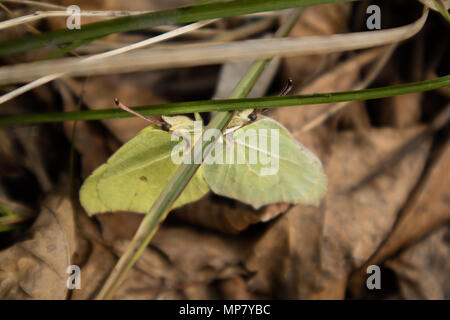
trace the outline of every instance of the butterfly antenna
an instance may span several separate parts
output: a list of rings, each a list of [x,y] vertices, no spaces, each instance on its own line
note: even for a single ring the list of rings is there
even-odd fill
[[[281,92],[280,92],[279,96],[287,96],[285,95],[289,94],[293,87],[293,80],[290,78],[289,78],[285,86]],[[271,109],[267,108],[266,108],[261,111],[262,114],[268,113],[267,112]]]
[[[267,113],[270,109],[269,108],[266,108],[262,109],[256,109],[251,112],[248,117],[249,120],[240,127],[243,127],[257,120],[258,115]],[[285,96],[292,90],[293,86],[293,82],[291,78],[288,78],[286,85],[280,93],[279,96]]]
[[[293,81],[290,77],[287,81],[287,82],[284,88],[279,95],[280,96],[285,96],[292,90],[293,86]]]
[[[119,98],[115,98],[114,101],[117,106],[123,110],[132,114],[136,116],[141,119],[151,123],[152,124],[157,126],[167,131],[168,127],[168,124],[165,122],[152,119],[141,114],[133,110],[121,103],[118,99]]]

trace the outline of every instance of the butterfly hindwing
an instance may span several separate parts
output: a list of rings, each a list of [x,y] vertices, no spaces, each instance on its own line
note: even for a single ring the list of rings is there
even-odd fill
[[[222,139],[210,155],[211,159],[203,165],[205,178],[214,193],[241,201],[257,208],[267,204],[280,202],[297,203],[312,205],[318,205],[326,192],[327,180],[320,161],[315,155],[293,138],[291,134],[280,124],[272,119],[261,116],[258,120],[246,126],[234,131],[232,139]],[[244,163],[238,163],[239,146],[245,156]],[[227,153],[234,149],[233,155],[234,161],[226,162],[232,158]],[[214,159],[222,159],[222,164],[214,163]],[[250,161],[257,151],[257,161]]]

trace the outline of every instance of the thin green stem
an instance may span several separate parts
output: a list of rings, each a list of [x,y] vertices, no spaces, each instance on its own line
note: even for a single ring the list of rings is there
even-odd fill
[[[199,101],[186,102],[157,105],[137,107],[133,109],[144,115],[168,115],[192,113],[197,112],[226,111],[252,109],[259,108],[274,108],[323,104],[351,101],[377,99],[412,93],[429,91],[450,85],[450,75],[446,75],[435,79],[398,85],[362,90],[306,95],[296,95],[281,97],[248,98]],[[43,123],[67,121],[82,120],[100,120],[104,119],[132,117],[132,115],[117,108],[112,109],[70,112],[59,112],[19,115],[0,118],[0,126]]]
[[[9,207],[0,203],[0,216],[4,216],[2,215],[9,217],[15,217],[16,215]]]
[[[0,204],[0,232],[10,231],[19,227],[20,223],[22,223],[29,219],[30,219],[30,217],[26,215],[21,215],[18,211],[17,213],[11,209],[9,205],[1,203]]]
[[[53,59],[63,56],[68,53],[80,47],[97,39],[98,38],[94,38],[90,39],[87,39],[74,41],[74,42],[63,47],[38,60],[39,61],[41,61]]]

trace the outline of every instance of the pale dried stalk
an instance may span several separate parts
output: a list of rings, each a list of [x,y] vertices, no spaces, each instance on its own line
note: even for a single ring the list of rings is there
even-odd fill
[[[72,12],[62,11],[37,11],[31,14],[7,20],[0,23],[0,30],[4,29],[9,28],[23,24],[28,23],[47,18],[62,17],[68,17],[72,15]],[[80,10],[80,17],[108,18],[114,18],[135,15],[146,13],[148,13],[151,11],[125,11],[121,10],[113,11],[86,10]]]
[[[209,20],[207,21],[202,21],[190,24],[168,32],[134,44],[113,50],[88,57],[81,60],[82,63],[96,61],[121,54],[159,42],[169,39],[202,27],[216,20]],[[66,71],[47,75],[5,94],[0,97],[0,104],[10,100],[28,91],[66,75],[67,75]]]
[[[362,81],[353,87],[351,90],[361,90],[367,88],[376,78],[389,60],[396,48],[398,44],[391,44],[386,50],[376,64],[369,73],[367,77]],[[300,130],[302,132],[306,132],[312,130],[343,109],[348,106],[352,102],[335,103],[329,108],[312,119],[305,124]]]
[[[189,36],[199,38],[208,38],[212,41],[216,42],[216,41],[220,42],[237,40],[246,38],[262,32],[272,26],[276,20],[274,17],[266,17],[247,25],[230,30],[224,30],[209,28],[204,28],[196,30],[192,30],[189,34]],[[117,42],[101,40],[97,40],[92,42],[74,50],[78,53],[83,53],[88,54],[93,51],[97,52],[104,50],[109,50],[128,45],[134,41],[123,41]],[[172,47],[178,50],[183,50],[185,46],[188,47],[192,45],[192,44],[161,44],[153,47],[155,48],[159,47],[168,48]],[[157,27],[150,28],[151,31],[162,32],[170,31],[176,28],[175,26],[159,26]],[[199,42],[196,46],[209,45],[212,43],[204,42]],[[128,37],[125,35],[121,35],[121,39]]]
[[[22,0],[3,0],[0,2],[11,3],[21,4],[25,5],[37,7],[45,9],[64,9],[67,7],[60,5],[58,5],[42,1]]]
[[[73,14],[64,10],[53,10],[51,11],[37,11],[31,14],[26,15],[0,22],[0,30],[13,27],[32,22],[48,18],[63,18],[68,17]],[[80,17],[101,18],[115,18],[136,15],[145,14],[153,11],[142,11],[112,10],[80,10]],[[246,16],[254,16],[275,17],[281,14],[279,13],[275,14],[271,13],[253,13],[255,14],[243,15]]]
[[[425,23],[428,13],[427,8],[420,19],[413,23],[402,27],[385,30],[317,37],[249,40],[218,44],[185,46],[182,51],[176,48],[147,49],[106,59],[101,64],[96,61],[88,61],[78,58],[67,58],[43,62],[22,64],[13,66],[0,67],[0,84],[14,83],[32,80],[50,73],[57,73],[66,72],[73,76],[93,75],[144,71],[168,68],[216,64],[230,61],[264,59],[276,56],[296,56],[348,51],[368,48],[395,43],[408,39],[418,33]]]
[[[0,1],[0,6],[8,15],[12,19],[14,19],[15,14],[7,7],[2,3]],[[25,22],[24,26],[28,31],[34,34],[40,34],[40,33],[37,29],[30,25],[26,23]]]
[[[418,0],[421,2],[426,6],[429,7],[429,8],[439,12],[440,11],[438,7],[437,8],[435,0]],[[450,0],[438,0],[441,2],[437,4],[439,4],[442,5],[447,11],[450,7]]]

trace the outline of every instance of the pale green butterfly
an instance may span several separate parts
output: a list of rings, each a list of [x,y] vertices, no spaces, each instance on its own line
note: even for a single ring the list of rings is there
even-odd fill
[[[176,170],[178,166],[171,161],[171,151],[177,146],[178,142],[172,140],[172,134],[159,128],[169,126],[173,130],[183,129],[187,132],[191,132],[194,128],[192,120],[185,116],[163,117],[162,121],[144,117],[123,105],[117,100],[116,102],[122,108],[154,124],[142,130],[132,139],[125,144],[110,157],[107,162],[95,170],[85,181],[80,191],[80,201],[88,214],[116,211],[130,211],[144,213],[148,212],[155,201]],[[203,177],[203,169],[200,167],[186,188],[174,204],[173,208],[198,200],[206,194],[210,189]]]
[[[251,205],[256,209],[267,204],[279,202],[299,203],[313,205],[318,205],[326,192],[327,180],[320,161],[316,156],[292,137],[288,130],[279,123],[272,119],[258,115],[265,111],[260,109],[247,109],[237,114],[230,122],[227,130],[233,135],[232,139],[219,140],[214,157],[222,159],[221,164],[208,164],[208,157],[203,165],[205,178],[214,193],[227,197],[232,198]],[[268,168],[258,160],[255,164],[249,163],[251,150],[255,148],[255,143],[251,143],[252,136],[258,141],[272,129],[277,133],[276,137],[269,135],[265,136],[265,143],[256,148],[260,155],[266,154],[268,160],[277,162],[276,168]],[[244,163],[239,164],[237,152],[232,150],[236,144],[244,147],[245,151]],[[287,84],[279,96],[285,96],[292,88],[292,81],[290,78]],[[233,153],[234,161],[225,161],[230,159],[229,153]],[[276,143],[272,143],[272,138],[278,138]],[[268,145],[272,145],[269,152]],[[273,147],[279,149],[274,152]],[[246,132],[252,132],[249,136]],[[226,136],[230,135],[225,132]]]
[[[235,199],[251,205],[256,209],[268,204],[280,202],[299,203],[317,206],[326,192],[327,180],[320,161],[315,155],[293,138],[287,129],[271,118],[260,116],[258,120],[232,132],[233,138],[219,140],[202,166],[205,179],[212,190],[216,194]],[[239,162],[239,146],[243,148],[241,153],[242,157]]]
[[[198,200],[211,189],[214,193],[241,201],[257,208],[268,203],[285,202],[318,205],[326,191],[327,181],[319,159],[307,149],[296,141],[284,127],[273,119],[262,117],[255,121],[259,111],[243,110],[231,121],[227,128],[226,137],[232,136],[232,141],[220,139],[181,195],[174,204],[173,208]],[[169,158],[172,150],[178,143],[172,141],[171,134],[154,126],[150,126],[142,131],[118,150],[107,162],[96,170],[84,183],[80,191],[81,203],[89,214],[122,210],[146,213],[176,170],[177,166]],[[260,163],[250,163],[250,154],[255,149],[247,133],[274,129],[278,134],[278,154],[266,153],[266,161],[277,162],[277,171],[271,174],[267,174],[272,168]],[[120,107],[146,120],[159,127],[173,131],[181,129],[188,133],[192,132],[194,126],[193,121],[184,116],[162,117],[163,121],[146,118],[116,101]],[[230,160],[230,151],[236,146],[241,147],[245,155],[243,163],[239,164],[237,151],[233,155],[234,162]],[[266,146],[275,140],[270,136],[266,136]],[[257,140],[261,138],[259,133]]]

